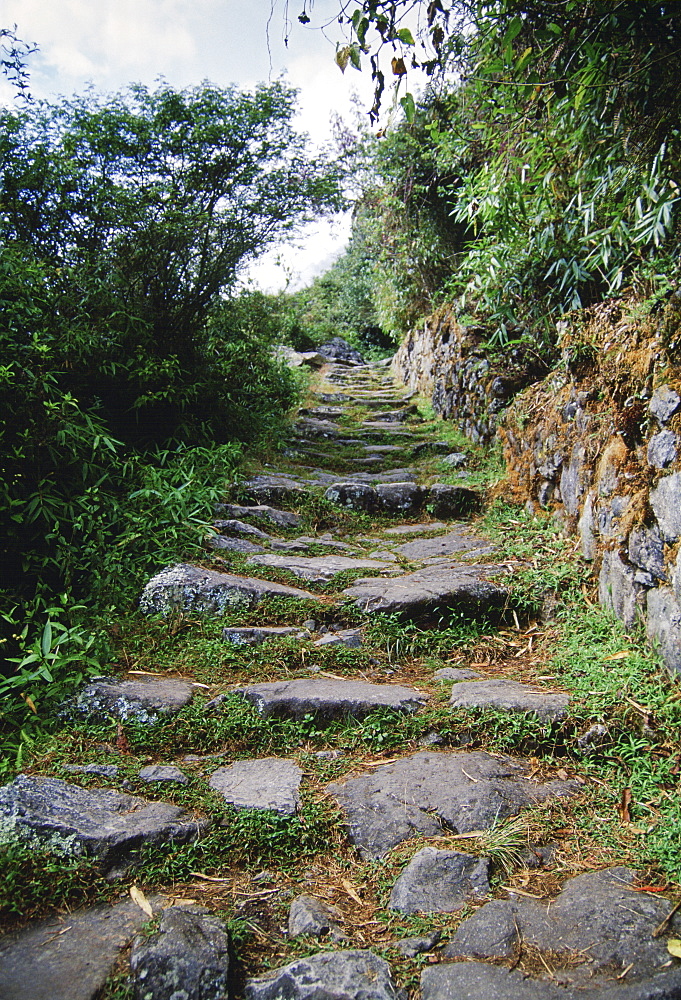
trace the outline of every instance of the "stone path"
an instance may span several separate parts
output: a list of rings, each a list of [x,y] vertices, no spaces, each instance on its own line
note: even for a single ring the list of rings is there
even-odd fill
[[[385,364],[369,365],[338,339],[312,353],[287,355],[291,364],[325,366],[313,402],[299,413],[280,470],[267,469],[238,485],[218,508],[204,563],[166,566],[147,583],[140,601],[141,612],[171,621],[231,615],[222,632],[224,648],[252,652],[253,675],[246,684],[229,681],[229,670],[203,710],[219,721],[241,704],[265,720],[301,726],[286,757],[264,752],[232,758],[221,752],[154,761],[139,769],[139,781],[157,793],[150,800],[127,792],[116,764],[70,765],[68,781],[48,775],[21,775],[0,789],[1,826],[34,845],[56,844],[99,859],[103,869],[129,885],[143,844],[171,847],[205,836],[210,825],[202,813],[164,801],[167,787],[185,788],[192,768],[200,767],[206,791],[236,810],[276,816],[278,824],[295,822],[310,780],[304,727],[325,732],[350,720],[361,726],[381,709],[394,727],[437,703],[443,712],[473,713],[489,706],[513,719],[528,715],[546,728],[570,714],[569,698],[540,679],[510,679],[489,666],[412,671],[407,683],[389,680],[392,671],[326,673],[313,660],[319,649],[362,650],[376,615],[431,625],[452,614],[504,625],[514,613],[513,566],[503,563],[473,523],[483,498],[464,481],[439,483],[423,472],[438,454],[450,470],[466,469],[467,455],[425,435],[413,396],[396,388]],[[513,818],[518,825],[538,803],[570,803],[583,783],[531,760],[457,747],[436,748],[441,738],[433,733],[434,745],[389,757],[347,759],[344,749],[317,752],[317,759],[339,767],[317,791],[338,815],[336,833],[348,858],[371,859],[389,873],[385,909],[403,914],[467,914],[450,934],[439,930],[391,942],[395,965],[366,948],[371,922],[346,927],[342,908],[310,893],[293,894],[287,926],[262,933],[272,953],[260,973],[240,982],[231,965],[241,959],[223,921],[178,885],[173,898],[153,898],[156,923],[143,936],[138,933],[147,915],[130,900],[30,925],[0,941],[0,996],[5,1000],[109,1000],[104,981],[123,948],[130,945],[131,996],[152,1000],[171,997],[247,1000],[404,1000],[402,963],[427,952],[420,988],[411,993],[425,1000],[646,999],[681,997],[681,965],[667,950],[666,939],[681,930],[668,898],[640,893],[636,873],[617,866],[547,883],[543,896],[491,883],[496,857],[468,852],[467,845]],[[95,679],[64,710],[64,719],[111,720],[153,726],[177,717],[204,687],[187,679],[132,677]],[[359,531],[316,529],[306,511],[313,504],[333,503],[346,524],[358,523]],[[288,623],[247,618],[274,599],[303,610]],[[533,845],[527,826],[525,862],[550,866],[551,845]],[[360,906],[362,887],[341,878],[336,890]],[[298,937],[324,944],[303,958],[294,946]],[[299,648],[298,669],[276,652]],[[278,889],[255,889],[249,902],[276,896]],[[412,986],[421,965],[411,965]]]

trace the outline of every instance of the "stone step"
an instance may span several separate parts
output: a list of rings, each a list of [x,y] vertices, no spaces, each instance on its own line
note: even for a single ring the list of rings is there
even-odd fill
[[[209,785],[229,804],[238,809],[253,809],[270,810],[284,816],[292,816],[298,809],[300,804],[299,787],[304,773],[294,760],[281,758],[262,758],[237,761],[229,766],[217,768],[209,778]]]
[[[153,802],[111,789],[83,788],[58,779],[20,774],[13,782],[0,788],[0,816],[15,829],[20,838],[40,844],[48,843],[52,837],[73,844],[73,851],[98,858],[104,871],[121,874],[138,853],[143,844],[164,845],[180,844],[194,839],[208,828],[208,821],[197,818],[180,807],[165,802]]]
[[[265,504],[252,505],[226,504],[216,504],[215,513],[222,514],[228,518],[250,518],[260,521],[266,521],[276,526],[285,528],[298,527],[302,522],[302,517],[294,512],[283,511]]]
[[[140,602],[142,613],[166,615],[182,612],[220,613],[229,610],[248,608],[267,597],[285,597],[298,599],[319,600],[317,596],[304,590],[260,579],[213,571],[189,564],[177,564],[163,570],[152,578],[145,587]]]
[[[565,694],[539,691],[519,682],[502,678],[466,681],[455,684],[449,703],[456,708],[493,708],[512,713],[537,716],[541,721],[555,721],[565,718],[570,698]]]
[[[409,713],[414,712],[426,702],[427,698],[415,689],[400,685],[386,684],[378,685],[363,681],[322,678],[303,678],[291,680],[258,683],[244,688],[236,689],[236,693],[255,706],[263,717],[302,719],[308,715],[313,716],[318,724],[349,717],[361,719],[379,708],[389,708]]]
[[[394,571],[394,567],[389,563],[371,559],[354,558],[335,555],[314,557],[291,556],[272,554],[252,555],[247,561],[250,565],[286,570],[302,580],[321,582],[331,580],[335,575],[350,570],[387,570]]]
[[[337,482],[329,486],[325,493],[326,499],[346,508],[367,512],[401,513],[405,515],[418,513],[427,507],[432,516],[449,518],[464,516],[481,509],[481,497],[478,492],[467,488],[445,484],[435,484],[429,487],[418,487],[412,482],[399,483],[395,481],[385,486],[378,485],[372,490],[367,483],[362,489],[357,486],[359,476],[344,482]]]
[[[498,580],[509,572],[504,565],[446,563],[427,567],[410,574],[388,578],[368,578],[359,580],[342,591],[343,595],[354,602],[355,606],[366,614],[397,614],[406,619],[428,618],[448,610],[462,610],[473,617],[500,614],[511,602],[511,591]]]
[[[527,807],[554,797],[563,797],[577,794],[580,785],[562,780],[539,781],[530,777],[533,772],[530,762],[505,756],[474,752],[421,752],[375,769],[370,773],[332,783],[326,789],[342,809],[351,841],[365,858],[380,858],[398,844],[418,834],[428,837],[446,836],[448,832],[465,833],[487,829]]]

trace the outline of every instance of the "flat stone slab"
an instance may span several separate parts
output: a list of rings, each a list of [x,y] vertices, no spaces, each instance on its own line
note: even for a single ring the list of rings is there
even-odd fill
[[[209,778],[209,785],[223,797],[227,803],[238,809],[265,809],[274,811],[282,815],[293,815],[299,806],[299,787],[304,773],[293,760],[273,757],[253,760],[240,760],[227,767],[218,768]]]
[[[545,955],[554,973],[555,982],[566,988],[556,993],[558,997],[591,997],[669,998],[681,995],[681,969],[677,966],[670,974],[666,935],[679,936],[679,917],[673,918],[664,934],[654,938],[653,933],[672,909],[672,902],[635,891],[635,873],[626,868],[617,867],[575,877],[567,881],[556,899],[540,901],[519,897],[489,902],[462,923],[444,951],[446,958],[516,959],[527,946]],[[502,992],[488,994],[504,998],[544,996],[536,991],[512,993],[504,986]],[[533,986],[546,988],[548,984],[541,979],[527,982]],[[619,986],[616,978],[626,970],[626,977]],[[464,966],[442,966],[453,970]],[[451,982],[458,983],[458,972]],[[671,983],[672,991],[665,992]]]
[[[218,613],[237,608],[247,608],[267,597],[277,596],[301,599],[318,600],[315,595],[299,589],[259,579],[217,572],[188,564],[177,564],[163,570],[151,579],[145,587],[140,602],[140,609],[147,614],[169,615],[173,613],[190,611],[209,613]]]
[[[262,475],[240,484],[239,491],[242,496],[260,505],[279,504],[295,504],[301,502],[307,495],[309,491],[299,480],[284,476],[276,475],[269,476]]]
[[[210,534],[205,537],[205,545],[209,548],[218,551],[236,552],[244,554],[252,554],[264,552],[265,550],[262,545],[250,541],[244,538],[237,538],[229,537],[219,534]]]
[[[110,906],[103,905],[74,912],[67,915],[33,924],[16,933],[5,936],[0,942],[0,996],[5,1000],[91,1000],[103,987],[121,951],[148,920],[147,914],[129,898]]]
[[[388,684],[378,685],[363,681],[308,678],[285,681],[265,682],[240,689],[235,692],[255,706],[263,717],[282,717],[300,719],[312,714],[318,722],[348,717],[362,718],[378,708],[390,708],[406,712],[414,712],[426,702],[426,697],[414,689],[405,686]]]
[[[495,708],[514,713],[533,714],[542,720],[559,720],[566,716],[570,698],[567,694],[538,691],[517,681],[502,679],[464,680],[454,686],[450,700],[450,706],[458,708],[474,707],[479,708]]]
[[[392,613],[408,616],[428,615],[442,609],[463,608],[471,612],[477,611],[484,612],[498,610],[506,605],[510,595],[506,587],[493,580],[507,572],[505,567],[497,565],[438,564],[410,574],[384,579],[362,579],[343,590],[343,594],[354,602],[357,607],[366,613]]]
[[[414,835],[441,836],[448,830],[462,833],[491,828],[496,822],[518,813],[525,807],[553,797],[574,794],[578,786],[572,783],[558,780],[543,782],[528,779],[531,769],[526,761],[503,756],[492,756],[480,751],[451,753],[424,751],[376,769],[373,772],[330,784],[327,789],[343,810],[350,838],[365,858],[381,857],[396,845]]]
[[[160,764],[144,766],[139,772],[139,778],[143,781],[149,783],[178,783],[184,785],[188,783],[188,778],[179,768],[173,765],[161,765]]]
[[[428,539],[420,538],[401,544],[393,550],[411,560],[440,557],[446,557],[455,553],[474,552],[478,554],[487,554],[493,551],[493,546],[488,540],[471,532],[465,528],[461,528],[443,535]]]
[[[229,995],[229,962],[230,942],[229,935],[222,921],[200,906],[173,906],[163,912],[157,929],[153,934],[137,937],[133,943],[130,965],[136,996],[145,1000],[196,999],[205,1000],[222,1000]]]
[[[229,518],[215,521],[213,525],[221,534],[230,535],[254,537],[266,541],[270,541],[272,536],[260,529],[236,518]]]
[[[260,504],[248,506],[235,504],[218,504],[215,512],[223,514],[229,519],[238,519],[250,517],[263,521],[267,521],[279,527],[297,527],[302,523],[303,517],[293,512],[280,510],[267,504]]]
[[[146,678],[131,680],[107,677],[93,679],[80,691],[73,703],[73,711],[79,714],[104,718],[112,716],[124,720],[133,718],[142,722],[154,722],[161,716],[173,715],[190,702],[194,689],[191,683],[175,678]]]
[[[419,535],[442,530],[449,526],[443,522],[427,522],[425,523],[402,525],[395,526],[385,529],[385,534],[402,536],[403,535]]]
[[[232,626],[224,629],[222,635],[225,640],[236,645],[259,645],[266,641],[284,638],[294,638],[302,641],[311,637],[308,629],[297,626]]]
[[[488,858],[478,858],[461,852],[442,850],[427,846],[416,853],[395,883],[389,901],[390,908],[406,914],[418,913],[453,912],[461,909],[471,900],[479,900],[491,892],[488,879],[490,862]]]
[[[386,961],[369,951],[354,950],[324,952],[298,960],[272,971],[261,977],[247,981],[244,1000],[331,1000],[403,1000],[404,994],[396,988],[392,980],[390,967]]]
[[[248,560],[248,564],[288,570],[298,578],[309,581],[326,581],[330,580],[339,573],[349,570],[383,570],[390,568],[388,563],[376,560],[334,555],[311,557],[285,555],[281,554],[265,554],[252,556]]]
[[[444,667],[435,671],[433,675],[434,679],[442,682],[447,681],[451,681],[457,684],[461,682],[481,678],[481,674],[469,668]]]
[[[143,844],[182,843],[196,838],[207,826],[205,820],[197,820],[180,807],[165,802],[152,802],[111,789],[87,789],[72,785],[60,779],[31,776],[20,774],[13,782],[0,788],[0,816],[7,817],[19,837],[42,844],[58,840],[62,849],[70,844],[69,853],[89,855],[99,858],[104,869],[109,870],[125,865]]]

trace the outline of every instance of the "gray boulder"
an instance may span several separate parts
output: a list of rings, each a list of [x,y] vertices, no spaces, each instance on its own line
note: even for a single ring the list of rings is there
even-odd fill
[[[323,952],[301,959],[247,982],[245,990],[245,1000],[404,1000],[403,994],[393,984],[389,964],[369,951],[353,950],[349,951]]]
[[[75,713],[88,716],[102,718],[114,717],[122,720],[133,719],[142,722],[154,723],[160,716],[172,716],[191,701],[194,690],[191,683],[175,678],[145,678],[137,680],[126,680],[110,677],[92,679],[78,694],[72,707]]]
[[[364,681],[338,680],[328,678],[310,679],[305,678],[286,681],[264,682],[234,691],[255,706],[264,718],[281,717],[299,719],[311,714],[318,723],[349,717],[362,718],[378,708],[392,708],[400,711],[414,712],[428,700],[420,692],[404,686],[387,684],[376,685]]]
[[[112,905],[101,905],[69,913],[66,924],[63,916],[34,923],[15,933],[5,935],[0,942],[0,996],[5,1000],[90,1000],[99,995],[121,952],[149,918],[145,912],[128,898]],[[157,904],[153,896],[150,901]]]
[[[478,858],[456,851],[439,850],[433,847],[427,846],[417,852],[396,881],[391,893],[389,907],[407,914],[417,913],[454,912],[462,908],[472,899],[479,899],[490,893],[488,858]]]
[[[666,424],[681,406],[681,398],[676,391],[672,389],[667,385],[662,385],[655,390],[652,396],[648,407],[649,411],[657,420],[662,425]]]
[[[0,788],[0,816],[5,816],[20,838],[73,855],[89,855],[98,858],[105,870],[119,869],[129,863],[144,844],[160,845],[186,842],[195,838],[207,828],[207,821],[195,818],[180,807],[161,802],[152,802],[111,789],[85,789],[57,779],[32,776],[20,774],[13,782]]]
[[[188,778],[179,768],[173,765],[157,765],[144,766],[139,772],[139,778],[143,781],[149,783],[176,783],[184,785],[188,783]]]
[[[265,504],[247,506],[235,504],[218,504],[215,509],[217,514],[222,514],[229,519],[235,518],[240,519],[250,517],[271,523],[278,527],[289,528],[299,527],[302,521],[302,516],[290,511],[283,511]]]
[[[424,490],[413,482],[400,482],[396,483],[383,483],[375,486],[379,510],[387,514],[407,514],[414,513],[420,510],[423,504]]]
[[[318,353],[328,360],[341,364],[362,365],[366,363],[361,353],[344,339],[339,337],[333,337],[328,341],[321,345],[317,349]]]
[[[151,579],[145,587],[140,602],[140,608],[144,613],[167,615],[180,612],[220,613],[224,611],[250,607],[266,597],[277,596],[302,599],[319,600],[315,595],[299,589],[259,579],[218,572],[187,564],[177,564],[163,570]]]
[[[338,482],[329,486],[324,495],[328,501],[343,507],[364,512],[375,512],[378,508],[378,500],[375,488],[368,483],[350,482]]]
[[[308,495],[309,489],[299,482],[286,476],[272,475],[260,475],[239,485],[239,491],[243,496],[259,505],[268,505],[275,504],[294,505],[301,502]]]
[[[230,626],[223,630],[222,635],[225,640],[235,645],[258,645],[269,640],[284,638],[292,638],[303,640],[310,638],[310,633],[307,628],[295,626]]]
[[[671,670],[681,672],[681,602],[677,601],[674,592],[668,587],[650,589],[647,594],[647,613],[646,626],[648,638],[659,644],[659,649],[666,666]]]
[[[443,958],[454,959],[510,960],[514,958],[520,946],[516,906],[513,900],[492,900],[474,913],[462,923],[452,938],[443,950]]]
[[[650,438],[647,449],[647,459],[649,464],[659,469],[664,469],[676,460],[678,442],[677,435],[670,430],[666,429]]]
[[[511,712],[536,715],[541,721],[553,721],[566,717],[569,698],[567,694],[537,691],[519,682],[501,678],[493,679],[462,681],[453,687],[450,703],[455,708],[478,707],[489,707]]]
[[[493,580],[506,572],[505,566],[482,564],[473,566],[458,564],[439,564],[405,575],[386,579],[380,578],[361,579],[342,591],[344,595],[353,601],[360,610],[368,614],[376,613],[397,614],[407,617],[434,614],[447,609],[460,608],[472,614],[479,612],[486,614],[505,607],[510,597],[508,589]]]
[[[137,937],[133,943],[130,964],[136,1000],[225,1000],[229,991],[229,935],[222,921],[201,907],[186,907],[174,906],[163,911],[158,928],[151,936]]]
[[[526,807],[553,797],[575,794],[578,786],[572,783],[556,780],[541,782],[529,779],[530,768],[525,761],[508,757],[492,756],[479,751],[451,753],[424,751],[376,769],[370,773],[330,784],[327,789],[343,810],[350,838],[365,858],[381,857],[397,844],[419,833],[429,837],[440,836],[451,830],[462,833],[489,828],[499,821],[516,814]]]
[[[335,632],[329,632],[313,642],[314,647],[341,646],[348,648],[360,648],[363,644],[362,634],[360,629],[346,629]]]
[[[277,758],[264,758],[260,759],[237,761],[230,766],[218,768],[209,778],[209,785],[222,796],[227,803],[239,809],[247,808],[272,810],[282,815],[293,815],[297,810],[300,802],[299,787],[304,773],[293,760]]]
[[[656,488],[649,493],[649,501],[659,524],[662,537],[667,543],[672,544],[681,536],[681,473],[675,473],[661,479]]]

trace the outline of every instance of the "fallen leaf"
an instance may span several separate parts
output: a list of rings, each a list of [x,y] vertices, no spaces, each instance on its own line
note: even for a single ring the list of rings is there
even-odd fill
[[[604,657],[604,661],[612,661],[621,660],[628,657],[630,654],[630,650],[622,650]]]
[[[142,890],[135,885],[132,885],[129,890],[129,893],[133,901],[146,913],[149,918],[153,917],[153,910],[148,900]]]
[[[117,735],[115,743],[116,749],[122,753],[129,753],[129,744],[121,722],[117,723]]]
[[[623,788],[621,795],[619,809],[619,813],[622,823],[630,823],[631,819],[629,807],[632,801],[631,789],[627,788]]]
[[[672,956],[677,958],[681,958],[681,940],[676,938],[671,938],[667,940],[667,950]]]
[[[363,905],[361,898],[358,895],[351,883],[342,878],[341,883],[343,887],[349,896],[360,905]]]

